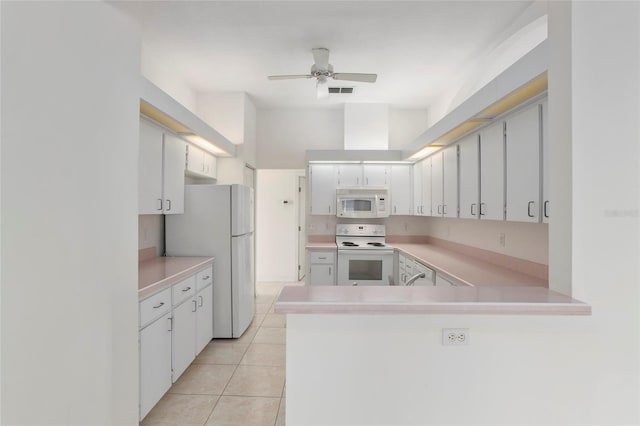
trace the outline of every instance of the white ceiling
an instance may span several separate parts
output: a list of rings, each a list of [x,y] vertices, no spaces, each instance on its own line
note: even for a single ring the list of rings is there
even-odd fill
[[[461,74],[504,37],[504,32],[533,1],[342,1],[338,2],[324,1],[193,1],[114,2],[114,6],[133,16],[141,24],[144,48],[158,56],[157,60],[173,70],[196,92],[245,91],[252,97],[258,107],[329,107],[348,102],[386,103],[396,107],[427,108],[443,90],[451,88]],[[336,72],[378,73],[378,81],[374,84],[331,81],[330,86],[355,86],[354,95],[334,95],[329,99],[316,99],[315,80],[268,81],[267,74],[307,74],[313,62],[311,47],[325,47],[330,49],[330,61]]]

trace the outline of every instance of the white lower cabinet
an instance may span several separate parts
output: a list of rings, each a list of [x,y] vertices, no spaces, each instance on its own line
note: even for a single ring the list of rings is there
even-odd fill
[[[307,285],[336,285],[336,250],[308,250],[309,268],[309,276],[307,281]]]
[[[209,267],[140,302],[139,307],[140,322],[139,341],[140,367],[140,421],[144,418],[170,387],[172,383],[175,383],[195,358],[213,338],[213,298],[212,269]]]
[[[145,417],[171,386],[172,382],[171,377],[172,348],[171,331],[171,314],[168,304],[165,314],[141,330],[139,334],[140,374],[140,420]]]
[[[425,274],[425,278],[420,278],[415,280],[412,285],[419,286],[430,286],[434,285],[434,271],[420,262],[412,258],[399,253],[398,256],[398,274],[397,285],[406,285],[409,279],[415,275],[421,273]]]

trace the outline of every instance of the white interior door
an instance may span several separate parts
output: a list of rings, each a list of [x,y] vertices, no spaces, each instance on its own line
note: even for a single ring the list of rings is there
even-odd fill
[[[298,178],[298,234],[298,281],[302,280],[305,276],[306,266],[306,177],[300,175]]]

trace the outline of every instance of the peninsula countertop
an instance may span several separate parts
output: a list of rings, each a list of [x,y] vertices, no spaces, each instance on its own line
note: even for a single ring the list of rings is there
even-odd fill
[[[477,287],[395,286],[290,286],[284,287],[275,304],[275,312],[285,314],[514,314],[537,315],[591,315],[591,306],[573,298],[542,287],[502,287],[481,286]]]
[[[211,257],[155,257],[139,262],[138,291],[139,301],[148,297],[213,264],[215,258]]]

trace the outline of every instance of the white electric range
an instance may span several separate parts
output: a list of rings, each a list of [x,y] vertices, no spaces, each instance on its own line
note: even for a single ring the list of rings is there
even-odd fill
[[[393,248],[385,243],[386,230],[384,225],[362,224],[337,224],[336,229],[336,243],[338,248],[337,281],[338,285],[394,285],[393,275],[394,253]]]

